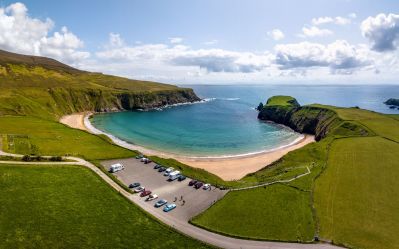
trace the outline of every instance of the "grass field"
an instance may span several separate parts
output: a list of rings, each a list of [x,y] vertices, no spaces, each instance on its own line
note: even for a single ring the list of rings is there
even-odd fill
[[[2,192],[0,196],[0,248],[209,248],[206,245],[179,234],[156,221],[116,192],[88,169],[76,166],[18,166],[0,165],[0,188]]]
[[[268,240],[297,241],[312,241],[314,233],[314,223],[311,210],[309,206],[310,193],[306,192],[281,184],[277,184],[266,188],[258,188],[249,190],[229,192],[222,200],[218,202],[204,213],[195,218],[192,223],[211,230],[233,236],[255,239]],[[237,220],[241,221],[238,226]]]
[[[59,123],[32,117],[24,116],[19,117],[9,116],[0,116],[0,131],[3,135],[3,148],[9,152],[21,154],[32,154],[58,156],[69,155],[81,157],[90,160],[121,158],[135,156],[136,153],[111,144],[105,140],[97,136],[92,135],[86,132],[69,128]]]
[[[269,106],[277,105],[278,106],[290,106],[294,103],[296,103],[296,99],[290,96],[274,96],[270,98],[269,98],[266,104]]]
[[[316,182],[315,191],[315,204],[320,222],[320,237],[328,239],[332,239],[335,243],[342,244],[352,248],[399,248],[399,198],[399,184],[398,180],[399,176],[399,144],[379,137],[368,137],[366,138],[347,138],[334,141],[332,146],[327,169]]]

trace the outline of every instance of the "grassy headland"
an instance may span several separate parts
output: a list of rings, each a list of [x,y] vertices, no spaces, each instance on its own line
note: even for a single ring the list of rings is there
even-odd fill
[[[213,231],[235,236],[270,240],[299,241],[311,241],[314,236],[353,248],[393,248],[399,246],[399,240],[395,234],[399,233],[399,215],[396,211],[399,207],[399,186],[395,181],[399,173],[398,157],[399,153],[399,122],[394,116],[381,114],[356,108],[342,108],[320,105],[301,106],[287,102],[290,98],[278,96],[269,101],[260,113],[258,117],[287,125],[298,131],[315,134],[319,141],[289,153],[276,163],[255,173],[249,175],[241,180],[256,183],[287,179],[299,174],[307,165],[312,173],[291,182],[250,190],[230,192],[218,203],[197,217],[192,222]],[[294,198],[281,198],[291,195],[297,196]],[[275,196],[276,188],[280,189],[279,194]],[[220,219],[221,215],[230,219]],[[263,210],[268,210],[267,215]]]
[[[165,105],[199,100],[191,89],[153,82],[133,80],[120,77],[82,71],[68,66],[49,58],[21,55],[0,50],[0,115],[29,115],[54,120],[65,114],[83,111],[102,111],[142,109],[158,107]]]

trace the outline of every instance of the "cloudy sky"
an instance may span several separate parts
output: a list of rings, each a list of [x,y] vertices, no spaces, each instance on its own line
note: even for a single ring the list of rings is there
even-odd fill
[[[288,0],[269,1],[257,0],[236,1],[232,0],[185,0],[133,1],[129,0],[55,1],[35,0],[19,2],[0,0],[0,49],[29,54],[51,57],[73,66],[92,71],[97,71],[132,78],[177,83],[227,84],[240,83],[265,84],[271,83],[346,84],[399,84],[399,5],[397,1],[335,0],[302,1]]]

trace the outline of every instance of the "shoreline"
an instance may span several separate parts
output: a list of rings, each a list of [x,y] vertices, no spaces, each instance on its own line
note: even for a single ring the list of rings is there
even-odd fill
[[[314,136],[312,135],[305,134],[289,144],[285,145],[266,151],[255,152],[239,155],[235,155],[204,157],[191,157],[153,150],[138,145],[132,144],[100,130],[94,127],[89,120],[89,117],[94,114],[90,112],[83,113],[76,113],[64,116],[59,120],[63,124],[76,129],[80,129],[98,135],[102,134],[107,136],[116,144],[127,149],[139,151],[144,154],[153,156],[157,156],[165,158],[171,158],[195,168],[200,168],[218,176],[224,180],[236,180],[240,179],[246,175],[257,171],[265,167],[278,160],[289,152],[300,148],[310,143],[315,142]]]

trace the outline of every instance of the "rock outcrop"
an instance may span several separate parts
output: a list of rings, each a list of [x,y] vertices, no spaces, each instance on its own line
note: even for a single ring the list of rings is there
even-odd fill
[[[296,100],[295,101],[291,100],[282,105],[266,104],[258,114],[258,118],[262,120],[266,120],[285,125],[300,133],[314,134],[317,141],[325,137],[332,132],[336,135],[344,134],[347,135],[365,135],[368,133],[365,128],[353,123],[341,119],[334,110],[321,106],[300,106]]]

